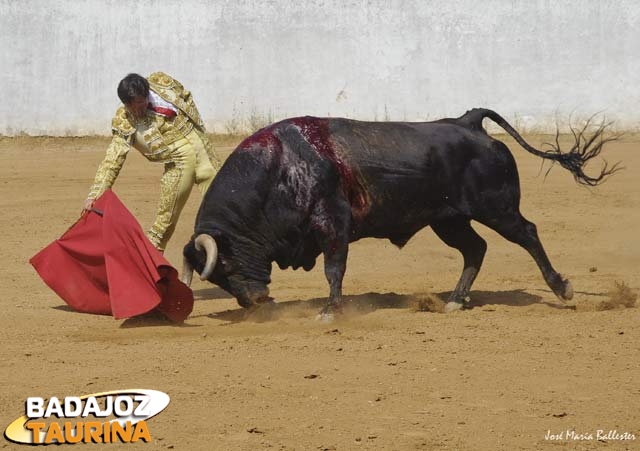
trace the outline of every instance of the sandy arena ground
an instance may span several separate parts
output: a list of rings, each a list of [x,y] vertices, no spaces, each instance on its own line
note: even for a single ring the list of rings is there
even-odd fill
[[[605,149],[608,161],[622,161],[626,169],[595,190],[577,186],[568,172],[556,166],[545,179],[540,160],[505,138],[518,162],[523,193],[522,213],[536,225],[553,265],[573,281],[575,300],[564,305],[550,292],[530,255],[482,226],[476,228],[489,244],[486,260],[472,292],[474,309],[448,314],[419,310],[431,296],[445,298],[457,280],[462,263],[458,253],[440,242],[429,228],[421,232],[401,251],[384,240],[364,240],[352,245],[344,287],[349,309],[344,318],[330,325],[313,320],[328,289],[320,262],[312,272],[273,269],[272,294],[280,304],[279,317],[269,322],[241,321],[242,312],[228,293],[196,280],[194,313],[181,327],[73,313],[39,278],[27,260],[62,233],[77,219],[96,168],[109,141],[105,138],[0,138],[0,169],[2,242],[0,408],[2,430],[23,413],[27,396],[75,396],[126,388],[156,389],[171,395],[168,409],[147,422],[153,442],[126,445],[129,450],[441,450],[640,449],[640,309],[617,306],[621,283],[635,293],[640,289],[638,225],[640,221],[640,136],[629,136]],[[146,229],[154,218],[160,168],[132,152],[114,190]],[[180,268],[182,247],[190,235],[200,197],[195,189],[165,256]],[[598,431],[634,434],[635,440],[598,439]],[[26,449],[2,438],[0,449]],[[125,445],[78,445],[118,449]],[[545,440],[547,434],[562,435],[560,440]],[[531,143],[538,146],[544,138],[531,136]],[[220,154],[225,158],[231,147],[221,147]]]

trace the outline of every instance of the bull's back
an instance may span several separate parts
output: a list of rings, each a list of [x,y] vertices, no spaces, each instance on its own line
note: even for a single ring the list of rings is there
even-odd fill
[[[489,137],[484,131],[474,130],[452,123],[433,122],[417,123],[391,122],[364,122],[341,119],[333,119],[331,125],[331,136],[356,169],[368,201],[366,213],[354,217],[356,223],[354,239],[365,237],[389,238],[401,245],[420,229],[441,218],[452,215],[473,215],[473,191],[479,185],[490,183],[491,172],[504,173],[502,167],[515,166],[508,150],[498,142]],[[484,168],[492,168],[488,173]]]

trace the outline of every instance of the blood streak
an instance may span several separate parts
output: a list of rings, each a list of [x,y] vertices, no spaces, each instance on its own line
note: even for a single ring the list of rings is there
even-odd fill
[[[265,127],[242,141],[237,148],[240,150],[248,150],[255,147],[261,147],[271,151],[276,150],[282,150],[282,145],[278,137],[273,133],[273,129],[278,125],[278,123]]]
[[[304,138],[317,153],[332,163],[340,176],[343,193],[351,205],[353,216],[358,219],[362,218],[368,211],[370,207],[370,200],[367,192],[364,187],[358,170],[353,168],[345,158],[344,154],[339,150],[331,136],[329,125],[329,119],[306,116],[286,120],[273,124],[262,129],[247,138],[240,143],[237,150],[248,150],[258,148],[262,148],[269,151],[282,151],[282,143],[273,131],[282,123],[290,123],[299,128]]]
[[[370,205],[368,194],[362,183],[357,168],[354,169],[339,150],[331,136],[329,128],[329,119],[306,116],[292,119],[288,121],[297,126],[304,137],[314,150],[332,163],[337,170],[340,176],[343,193],[351,205],[353,215],[357,218],[363,217],[369,209]]]

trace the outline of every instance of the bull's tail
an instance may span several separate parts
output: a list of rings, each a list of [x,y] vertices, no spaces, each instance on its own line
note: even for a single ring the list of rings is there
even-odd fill
[[[539,150],[528,144],[514,128],[501,116],[492,110],[477,108],[469,111],[455,121],[459,124],[475,130],[482,130],[482,120],[487,117],[497,124],[516,140],[527,151],[539,157],[559,163],[563,167],[571,172],[578,183],[590,186],[596,186],[609,176],[622,168],[616,163],[611,166],[605,161],[599,175],[591,176],[585,174],[584,169],[587,162],[600,154],[604,145],[609,142],[619,139],[620,135],[605,136],[605,132],[612,123],[601,122],[590,135],[587,130],[593,126],[593,116],[588,120],[582,129],[570,128],[574,138],[574,143],[569,151],[565,152],[560,149],[559,140],[559,130],[556,131],[555,143],[546,144],[551,148],[545,151]]]

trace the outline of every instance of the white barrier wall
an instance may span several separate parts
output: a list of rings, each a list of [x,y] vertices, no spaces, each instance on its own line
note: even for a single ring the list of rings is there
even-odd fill
[[[149,73],[161,69],[182,81],[193,93],[209,129],[223,132],[253,117],[260,121],[298,115],[344,116],[367,120],[420,120],[459,115],[475,105],[493,108],[522,128],[543,130],[554,127],[556,118],[578,117],[602,110],[621,127],[637,128],[640,118],[640,3],[635,0],[602,1],[596,0],[315,0],[294,2],[290,0],[135,0],[0,0],[0,100],[0,134],[63,135],[109,134],[111,117],[118,104],[116,85],[127,72]]]

